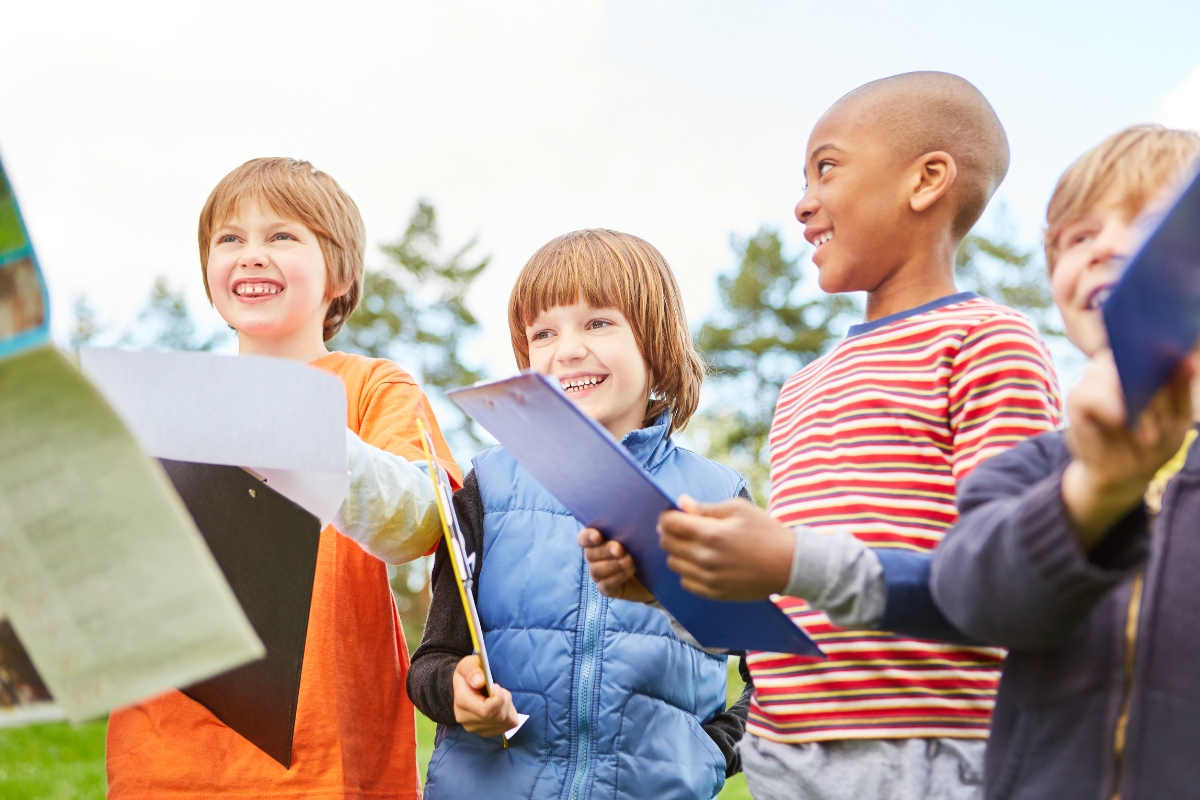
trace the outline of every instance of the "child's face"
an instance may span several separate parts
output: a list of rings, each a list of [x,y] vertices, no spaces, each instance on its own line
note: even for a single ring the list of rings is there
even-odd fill
[[[809,138],[805,194],[795,208],[796,218],[805,225],[805,237],[815,249],[811,258],[818,268],[820,288],[829,293],[875,290],[897,267],[897,255],[904,252],[907,238],[913,234],[904,223],[905,200],[902,165],[881,136],[873,135],[871,126],[858,119],[854,108],[833,108],[818,122]]]
[[[1107,336],[1100,309],[1119,276],[1122,264],[1130,255],[1131,226],[1128,213],[1119,203],[1121,196],[1110,194],[1078,219],[1064,227],[1057,242],[1060,254],[1051,274],[1051,287],[1054,300],[1061,313],[1068,338],[1090,358],[1107,345]]]
[[[326,265],[316,234],[298,221],[280,218],[277,214],[248,201],[228,220],[213,232],[207,269],[208,282],[214,305],[225,321],[237,330],[243,350],[249,344],[268,345],[257,348],[259,352],[270,352],[269,344],[298,339],[311,339],[314,333],[320,339],[328,306]]]
[[[526,330],[531,368],[537,372],[557,378],[568,395],[583,411],[602,425],[618,439],[642,426],[649,399],[651,376],[628,321],[620,311],[612,308],[594,309],[582,302],[569,306],[555,306],[541,313]]]

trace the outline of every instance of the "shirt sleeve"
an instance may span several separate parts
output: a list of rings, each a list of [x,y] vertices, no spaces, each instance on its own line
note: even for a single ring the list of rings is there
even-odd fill
[[[451,453],[425,395],[416,385],[408,380],[387,380],[380,383],[363,398],[364,407],[360,411],[359,438],[372,446],[399,456],[405,460],[424,462],[425,458],[418,433],[416,422],[419,418],[433,440],[436,460],[448,473],[455,488],[462,486],[462,474]]]
[[[726,777],[728,778],[742,771],[742,767],[736,744],[743,737],[754,688],[744,655],[739,661],[739,674],[745,683],[745,687],[736,703],[717,715],[709,722],[701,726],[718,747],[726,759]]]
[[[462,474],[451,453],[425,395],[406,374],[400,373],[404,378],[381,381],[362,397],[359,411],[360,421],[358,436],[364,442],[374,447],[401,457],[405,460],[424,463],[425,458],[416,423],[419,418],[433,440],[435,460],[446,470],[455,489],[462,485]],[[436,538],[423,555],[431,555],[436,545]]]
[[[441,533],[441,524],[433,484],[426,470],[398,456],[365,443],[347,429],[347,447],[350,481],[346,496],[332,523],[339,532],[357,542],[365,551],[390,564],[402,564],[426,554],[434,548]]]
[[[960,519],[933,553],[930,589],[938,606],[958,629],[985,642],[1016,650],[1037,651],[1060,646],[1106,593],[1143,567],[1149,550],[1149,521],[1143,504],[1117,523],[1090,554],[1083,550],[1071,527],[1061,496],[1061,476],[1070,458],[1061,435],[1056,433],[1034,438],[986,462],[961,486],[959,500]]]
[[[949,379],[950,425],[953,437],[952,465],[955,481],[958,485],[982,461],[1032,436],[1055,429],[1060,423],[1062,404],[1049,355],[1030,322],[1013,311],[983,321],[970,330],[954,358]]]
[[[439,544],[435,555],[431,586],[431,603],[421,644],[413,654],[407,680],[408,696],[420,711],[435,722],[445,725],[455,725],[453,689],[453,675],[459,661],[473,652],[471,635],[444,539]],[[473,470],[465,478],[463,488],[454,494],[455,510],[465,542],[468,558],[471,553],[475,553],[474,587],[477,587],[483,559],[483,503]]]

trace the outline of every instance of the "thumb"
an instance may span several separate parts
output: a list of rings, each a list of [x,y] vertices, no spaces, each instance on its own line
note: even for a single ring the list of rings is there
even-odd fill
[[[677,504],[681,510],[687,513],[712,518],[726,518],[732,516],[743,502],[737,499],[726,500],[718,503],[702,503],[687,495],[682,495],[677,499]]]

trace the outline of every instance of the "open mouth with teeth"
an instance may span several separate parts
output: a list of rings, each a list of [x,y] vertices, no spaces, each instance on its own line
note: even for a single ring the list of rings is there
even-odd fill
[[[568,394],[578,393],[586,391],[595,387],[602,383],[607,379],[608,375],[587,375],[561,380],[562,389]]]
[[[832,230],[830,230],[822,233],[815,237],[812,242],[815,248],[819,248],[828,242],[833,238],[834,234]]]
[[[234,285],[233,292],[240,297],[260,297],[276,295],[283,291],[284,287],[276,283],[263,281],[242,281]]]
[[[1112,292],[1113,284],[1105,284],[1094,289],[1090,292],[1085,301],[1084,307],[1089,310],[1097,310],[1101,308],[1104,302],[1108,299]]]

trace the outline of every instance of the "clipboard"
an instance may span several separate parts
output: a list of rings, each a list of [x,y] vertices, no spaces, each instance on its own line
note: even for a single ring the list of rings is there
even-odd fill
[[[1200,175],[1194,171],[1173,182],[1134,225],[1148,232],[1101,310],[1118,371],[1131,425],[1191,350],[1200,336]]]
[[[434,444],[421,419],[417,418],[417,426],[430,477],[433,484],[444,538],[456,583],[468,625],[474,654],[478,657],[484,674],[486,695],[490,698],[495,696],[495,686],[484,640],[482,625],[474,598],[473,579],[475,568],[474,554],[467,555],[465,541],[452,504],[452,490],[443,470],[439,468],[434,458]],[[508,742],[522,727],[529,716],[518,713],[518,724],[504,733],[502,740],[503,748],[508,749]]]
[[[204,706],[220,720],[286,768],[289,768],[321,529],[320,520],[243,469],[231,466],[193,463],[159,459],[196,524],[266,650],[266,657],[180,690]]]
[[[593,527],[622,544],[635,559],[638,578],[672,616],[703,646],[741,652],[755,650],[785,653],[820,659],[825,656],[809,636],[770,600],[748,603],[710,600],[684,590],[678,575],[669,569],[655,529],[661,512],[678,508],[673,499],[603,427],[580,411],[555,382],[539,374],[529,372],[507,379],[482,383],[448,393],[450,398],[481,425],[582,524]]]

